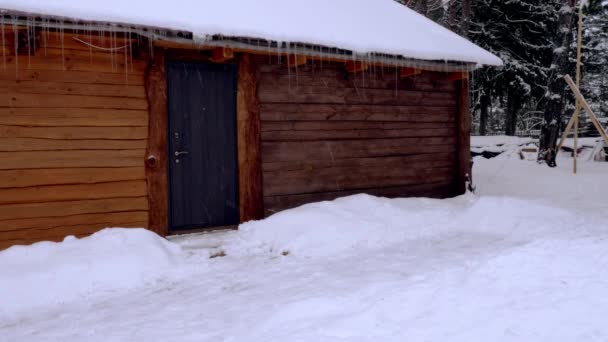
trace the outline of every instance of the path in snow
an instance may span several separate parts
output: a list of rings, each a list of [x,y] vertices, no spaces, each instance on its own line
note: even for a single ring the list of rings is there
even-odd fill
[[[556,170],[505,155],[491,160],[476,159],[475,174],[479,196],[469,195],[449,200],[408,199],[388,200],[359,195],[329,203],[309,205],[244,227],[241,231],[176,239],[187,256],[154,284],[135,290],[101,294],[22,314],[18,320],[0,321],[0,336],[8,341],[29,340],[112,341],[418,341],[606,341],[608,336],[605,318],[608,314],[608,215],[602,191],[608,178],[608,163],[583,163],[579,176],[571,176],[566,161]],[[225,250],[227,257],[208,259],[210,252]]]

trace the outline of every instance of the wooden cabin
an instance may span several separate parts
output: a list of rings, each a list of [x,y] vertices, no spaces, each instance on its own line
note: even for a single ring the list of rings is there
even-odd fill
[[[469,133],[470,127],[468,72],[475,67],[476,61],[430,61],[374,53],[360,59],[353,51],[305,43],[282,43],[258,37],[247,38],[215,36],[203,42],[193,40],[192,33],[175,30],[157,31],[148,27],[110,24],[3,10],[0,75],[0,248],[44,240],[61,241],[66,235],[85,236],[106,227],[144,227],[164,235],[204,228],[231,227],[309,202],[321,201],[362,192],[387,197],[422,196],[441,198],[463,194],[470,171]]]

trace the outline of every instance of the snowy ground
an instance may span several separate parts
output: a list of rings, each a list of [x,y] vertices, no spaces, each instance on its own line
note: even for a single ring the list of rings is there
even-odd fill
[[[475,158],[476,193],[449,200],[413,199],[390,200],[361,195],[324,203],[312,204],[243,226],[241,231],[184,237],[168,243],[144,231],[107,230],[87,239],[12,248],[0,253],[0,340],[13,341],[59,340],[66,341],[587,341],[608,341],[608,192],[608,163],[581,162],[578,175],[573,176],[567,155],[559,156],[559,168],[552,169],[520,158],[519,153],[508,152],[490,160]],[[209,258],[224,251],[225,257]]]

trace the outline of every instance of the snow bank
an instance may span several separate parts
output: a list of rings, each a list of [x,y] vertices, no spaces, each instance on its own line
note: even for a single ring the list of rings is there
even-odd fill
[[[208,36],[218,34],[226,36],[259,38],[271,40],[315,44],[351,50],[363,54],[373,52],[400,55],[410,58],[442,61],[446,60],[468,62],[487,65],[503,65],[498,57],[410,9],[391,0],[319,0],[297,1],[269,0],[248,1],[242,0],[175,0],[170,3],[146,0],[116,0],[94,1],[59,0],[0,0],[0,8],[4,9],[87,20],[118,22],[192,32],[197,39],[204,39]]]
[[[499,239],[512,239],[531,238],[547,231],[569,226],[577,218],[568,211],[553,207],[539,201],[527,201],[505,197],[479,197],[467,195],[449,201],[419,198],[390,199],[361,194],[329,201],[310,204],[278,213],[262,221],[249,222],[241,225],[236,245],[230,246],[227,254],[252,253],[251,249],[278,255],[285,253],[302,257],[339,257],[357,253],[364,249],[380,249],[418,239],[448,235],[477,233],[481,234],[500,235]]]
[[[27,246],[14,246],[0,253],[0,322],[5,318],[14,317],[37,308],[53,306],[75,300],[94,293],[133,289],[161,278],[165,270],[180,260],[181,248],[144,229],[105,229],[89,237],[79,239],[68,237],[61,243],[42,242]]]

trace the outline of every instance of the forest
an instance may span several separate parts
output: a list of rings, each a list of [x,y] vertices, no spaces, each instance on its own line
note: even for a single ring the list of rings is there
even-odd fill
[[[504,68],[480,68],[472,74],[471,102],[473,117],[472,131],[477,135],[494,135],[545,136],[549,141],[562,130],[575,108],[575,99],[562,77],[568,73],[574,78],[576,66],[577,26],[579,6],[583,6],[583,16],[581,90],[594,112],[601,118],[608,116],[608,0],[575,1],[569,0],[401,0],[402,4],[406,5],[499,56],[504,62]],[[583,110],[580,129],[582,135],[595,133]]]

